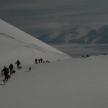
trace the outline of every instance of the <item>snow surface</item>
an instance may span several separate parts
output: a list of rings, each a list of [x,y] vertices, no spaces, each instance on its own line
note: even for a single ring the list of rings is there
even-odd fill
[[[14,61],[14,62],[18,59],[19,59],[24,63],[29,64],[34,63],[34,59],[36,58],[40,58],[41,57],[46,60],[46,59],[52,61],[67,59],[70,57],[66,54],[44,43],[30,35],[24,32],[9,24],[0,19],[0,64],[3,65],[7,63],[8,65],[9,63]]]
[[[45,64],[31,65],[32,69],[29,73],[27,70],[30,65],[24,65],[22,70],[17,70],[17,73],[12,76],[12,77],[9,81],[5,86],[1,85],[0,88],[0,104],[1,108],[107,108],[108,106],[108,56],[99,56],[97,57],[92,57],[84,59],[84,58],[66,60],[57,62],[54,62],[49,64]]]

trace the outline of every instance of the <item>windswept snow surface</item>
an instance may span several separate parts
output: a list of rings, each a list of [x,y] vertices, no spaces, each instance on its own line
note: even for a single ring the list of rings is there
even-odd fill
[[[2,65],[7,63],[7,64],[18,59],[22,60],[23,64],[24,62],[29,64],[34,62],[35,57],[41,58],[39,57],[41,57],[45,59],[48,59],[49,61],[53,61],[66,59],[70,57],[69,56],[58,50],[54,48],[53,48],[37,39],[30,35],[24,32],[9,24],[0,19],[0,62]]]
[[[23,70],[18,70],[16,74],[12,76],[12,77],[9,81],[6,86],[0,86],[0,107],[3,108],[108,108],[108,56],[101,56],[97,57],[92,57],[84,59],[85,58],[74,59],[61,61],[48,64],[31,65],[32,69],[30,72],[27,72],[28,68],[28,66],[23,66]]]

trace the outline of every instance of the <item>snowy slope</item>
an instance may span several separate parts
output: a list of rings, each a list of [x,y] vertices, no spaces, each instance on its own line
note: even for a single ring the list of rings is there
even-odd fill
[[[24,72],[27,70],[27,66],[24,66],[23,70],[19,70],[11,79],[6,86],[0,86],[0,107],[3,108],[107,108],[108,106],[108,56],[100,56],[98,57],[93,57],[85,59],[84,58],[67,60],[59,62],[54,62],[50,64],[48,64],[32,65],[32,71],[30,72]]]
[[[56,49],[51,47],[48,45],[44,43],[24,32],[9,24],[5,22],[0,19],[0,62],[1,64],[5,64],[7,61],[7,63],[17,60],[15,59],[20,59],[23,61],[21,62],[30,63],[28,64],[33,63],[34,58],[37,57],[39,58],[42,57],[45,59],[47,59],[51,61],[57,60],[61,60],[64,59],[69,58],[69,56],[60,51]]]

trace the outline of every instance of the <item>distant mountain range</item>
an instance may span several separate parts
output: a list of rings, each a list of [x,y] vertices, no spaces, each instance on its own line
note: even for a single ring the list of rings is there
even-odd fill
[[[108,42],[108,25],[105,25],[97,29],[94,29],[90,27],[86,26],[77,26],[71,29],[58,32],[59,31],[55,32],[45,31],[44,32],[42,31],[38,32],[38,38],[41,40],[50,44],[61,44],[65,43],[66,45],[66,43],[70,44],[74,44],[74,43],[78,44],[82,43],[80,44],[107,44]]]

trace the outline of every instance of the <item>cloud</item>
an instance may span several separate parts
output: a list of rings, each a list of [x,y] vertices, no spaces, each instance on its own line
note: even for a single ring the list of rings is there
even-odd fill
[[[4,1],[0,1],[0,17],[4,19],[8,22],[26,31],[27,32],[34,33],[31,35],[35,35],[35,31],[39,29],[39,30],[42,29],[54,31],[62,31],[65,29],[71,29],[72,26],[77,25],[92,25],[97,27],[106,23],[108,23],[108,6],[107,8],[108,1],[106,0],[2,0]]]

